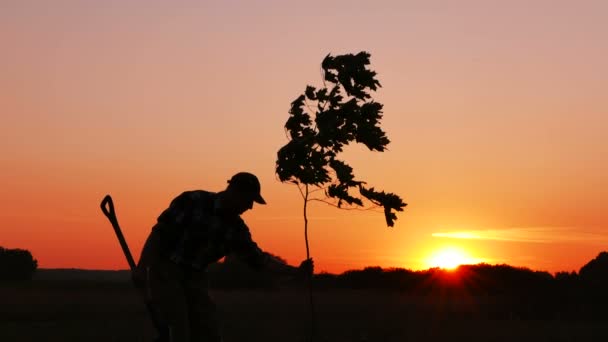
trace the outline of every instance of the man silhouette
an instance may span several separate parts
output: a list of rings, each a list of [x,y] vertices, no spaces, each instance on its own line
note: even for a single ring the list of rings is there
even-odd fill
[[[197,341],[214,342],[221,341],[215,305],[208,294],[207,266],[229,254],[235,254],[256,270],[266,270],[283,275],[312,275],[314,265],[312,259],[304,260],[299,267],[290,266],[262,251],[252,239],[248,227],[239,215],[253,207],[253,203],[266,204],[260,193],[260,183],[255,175],[245,172],[236,173],[229,181],[226,189],[217,193],[200,190],[188,191],[182,193],[173,200],[168,208],[161,213],[145,244],[138,264],[133,276],[137,285],[145,289],[147,294],[169,329],[170,342],[192,342]]]

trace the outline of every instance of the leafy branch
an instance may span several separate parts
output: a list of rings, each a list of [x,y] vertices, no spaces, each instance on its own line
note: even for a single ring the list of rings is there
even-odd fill
[[[366,52],[361,52],[355,55],[351,54],[335,56],[327,55],[321,65],[323,73],[323,87],[318,89],[309,85],[304,92],[291,103],[288,120],[285,124],[285,131],[290,141],[277,152],[276,172],[282,182],[288,182],[324,189],[325,197],[337,199],[337,207],[347,209],[343,206],[363,206],[364,199],[376,206],[383,207],[387,226],[392,227],[397,218],[396,211],[402,211],[406,205],[400,197],[395,194],[376,190],[372,187],[366,187],[366,183],[355,179],[352,167],[342,160],[338,159],[338,154],[351,142],[364,144],[369,150],[383,152],[390,141],[380,126],[383,105],[373,100],[370,94],[381,86],[376,77],[376,72],[368,69],[370,55]],[[299,187],[303,198],[309,199]],[[354,194],[355,188],[359,193]]]

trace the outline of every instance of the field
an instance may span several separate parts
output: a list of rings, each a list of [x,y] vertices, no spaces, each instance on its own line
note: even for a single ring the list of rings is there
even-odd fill
[[[477,314],[476,306],[494,304],[493,298],[468,300],[438,296],[410,296],[396,292],[341,290],[328,290],[315,293],[316,313],[319,335],[318,341],[380,342],[399,341],[608,341],[607,321],[598,320],[527,320],[507,315],[492,317]],[[19,341],[151,341],[154,334],[139,294],[127,283],[96,283],[34,282],[25,284],[0,284],[0,342]],[[225,342],[240,341],[305,341],[308,314],[306,293],[301,290],[292,289],[271,291],[210,291],[219,307]]]

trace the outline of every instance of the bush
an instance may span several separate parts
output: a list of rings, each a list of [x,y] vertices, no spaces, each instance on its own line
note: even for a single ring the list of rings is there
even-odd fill
[[[0,280],[30,280],[38,266],[37,261],[28,250],[18,249],[7,249],[0,246]]]

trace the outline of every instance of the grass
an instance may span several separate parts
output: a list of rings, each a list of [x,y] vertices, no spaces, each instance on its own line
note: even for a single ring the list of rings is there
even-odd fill
[[[333,290],[316,292],[315,299],[319,342],[440,341],[608,341],[607,321],[558,320],[523,320],[507,315],[492,318],[478,313],[481,306],[491,307],[497,303],[493,298],[476,299],[448,298],[437,296],[411,296],[395,292]],[[140,296],[129,284],[91,283],[36,282],[25,284],[0,284],[0,341],[105,341],[151,341],[154,334]],[[307,298],[303,290],[290,290],[270,291],[210,291],[219,307],[225,342],[238,341],[305,341],[308,324]]]

